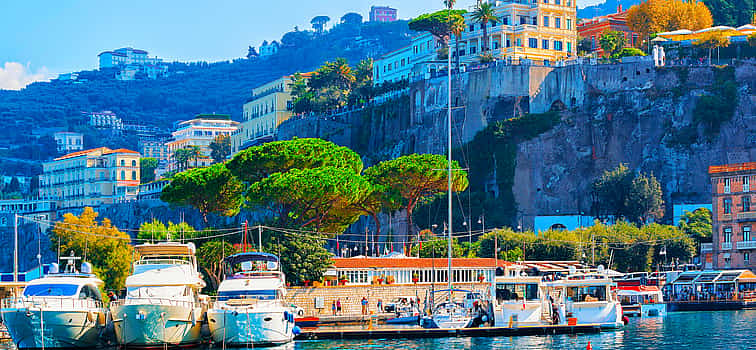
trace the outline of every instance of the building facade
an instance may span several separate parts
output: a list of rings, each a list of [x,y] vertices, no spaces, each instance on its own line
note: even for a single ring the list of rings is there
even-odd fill
[[[291,85],[293,81],[293,76],[286,76],[253,89],[252,94],[243,107],[242,121],[239,128],[231,137],[232,154],[235,154],[251,146],[274,140],[278,126],[293,115],[293,104],[291,92]],[[303,74],[306,78],[310,74]]]
[[[280,44],[276,41],[275,40],[269,43],[266,41],[263,42],[259,49],[259,57],[266,57],[271,56],[277,53],[280,47]]]
[[[39,179],[39,199],[55,201],[57,207],[62,209],[89,206],[95,206],[133,200],[137,198],[140,175],[139,153],[135,151],[124,149],[113,150],[103,147],[71,153],[58,158],[51,162],[43,163],[43,172]]]
[[[109,111],[102,111],[98,112],[81,112],[87,120],[88,125],[100,129],[110,129],[119,131],[124,129],[123,120],[114,113],[115,112]]]
[[[372,6],[370,11],[369,18],[370,22],[392,22],[397,20],[397,9],[385,6]]]
[[[83,134],[79,133],[71,132],[57,132],[53,134],[57,145],[57,151],[60,153],[68,153],[83,150]]]
[[[412,80],[416,78],[425,78],[425,74],[424,65],[436,58],[438,54],[437,51],[440,46],[440,42],[429,33],[425,33],[412,38],[410,45],[401,48],[385,54],[375,60],[373,68],[373,75],[374,85],[378,85],[386,82],[397,82],[403,80]],[[448,62],[443,61],[441,65],[445,68]]]
[[[479,61],[481,54],[489,52],[497,59],[503,59],[519,61],[525,59],[539,64],[550,65],[557,61],[576,56],[578,37],[577,31],[576,0],[487,0],[493,5],[497,17],[500,21],[487,23],[488,42],[486,52],[484,52],[482,24],[475,22],[472,17],[472,11],[465,14],[466,28],[460,39],[452,38],[451,47],[456,51],[456,40],[459,40],[459,52],[460,60],[465,63],[475,63]]]
[[[152,58],[148,57],[148,52],[144,50],[136,49],[128,47],[121,48],[111,51],[105,51],[98,54],[100,68],[108,68],[117,66],[134,64],[135,65],[155,65],[162,64],[162,59],[156,57]]]
[[[177,129],[172,134],[172,141],[166,143],[168,155],[168,170],[174,170],[178,169],[179,165],[173,155],[176,150],[183,149],[195,146],[200,149],[201,156],[196,159],[192,160],[192,165],[199,166],[205,166],[210,165],[212,161],[209,157],[211,152],[209,145],[214,141],[217,136],[224,135],[231,137],[239,128],[239,122],[231,120],[230,115],[214,114],[201,114],[192,119],[178,123]]]
[[[378,284],[376,280],[382,278],[387,282],[394,284],[411,284],[415,283],[421,284],[444,283],[448,281],[448,260],[444,258],[385,257],[379,258],[355,257],[351,258],[333,258],[334,265],[326,271],[325,276],[336,279],[346,276],[349,285],[363,285]],[[509,264],[503,260],[496,260],[492,258],[454,258],[452,262],[452,280],[456,283],[493,283],[495,276],[497,262],[502,269]],[[416,283],[413,279],[417,279]]]
[[[600,39],[604,32],[611,31],[617,31],[624,34],[625,42],[625,47],[633,47],[637,44],[639,35],[631,30],[627,24],[628,18],[628,11],[623,11],[622,6],[618,5],[617,13],[598,17],[582,21],[577,25],[578,34],[580,38],[585,38],[590,39],[592,51],[598,55],[603,56],[604,52],[600,45]]]
[[[752,233],[756,225],[756,207],[754,203],[756,199],[756,190],[753,185],[756,181],[756,162],[750,162],[708,167],[712,185],[713,240],[712,253],[713,265],[715,269],[733,269],[744,268],[755,269],[756,265],[753,255],[756,250],[756,236]]]

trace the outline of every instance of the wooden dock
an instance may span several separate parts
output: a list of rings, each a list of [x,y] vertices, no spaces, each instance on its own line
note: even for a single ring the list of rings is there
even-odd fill
[[[597,324],[589,324],[575,326],[559,325],[525,326],[515,328],[501,327],[488,327],[453,329],[396,328],[383,328],[354,330],[322,329],[305,329],[295,338],[299,340],[349,339],[374,339],[397,338],[430,338],[453,337],[482,337],[505,336],[547,335],[558,334],[575,334],[600,333],[601,327]]]

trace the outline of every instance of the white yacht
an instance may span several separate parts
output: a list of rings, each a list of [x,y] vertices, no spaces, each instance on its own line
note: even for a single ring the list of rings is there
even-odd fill
[[[617,295],[623,309],[624,316],[639,316],[643,317],[666,316],[667,312],[663,298],[663,294],[657,286],[647,286],[642,285],[638,286],[629,286],[619,287]]]
[[[518,272],[511,276],[500,276],[496,278],[495,287],[494,312],[495,325],[504,327],[505,326],[512,328],[518,326],[552,324],[553,320],[550,306],[547,301],[548,298],[543,298],[546,294],[546,287],[542,284],[543,276],[535,276],[519,275]]]
[[[162,242],[155,244],[144,244],[134,247],[140,258],[133,263],[133,274],[126,279],[127,294],[125,298],[111,304],[115,334],[119,344],[127,346],[154,346],[196,344],[201,341],[200,329],[207,303],[207,298],[199,293],[205,285],[199,274],[195,254],[195,246],[191,243]]]
[[[86,262],[82,263],[81,272],[75,271],[74,262],[77,258],[72,256],[62,259],[69,260],[65,272],[59,272],[58,264],[52,264],[48,275],[28,282],[20,297],[4,299],[2,307],[2,318],[17,348],[96,348],[100,343],[100,335],[108,321],[108,310],[103,304],[99,288],[104,283],[92,273],[92,265]]]
[[[233,255],[224,259],[226,275],[218,290],[218,298],[211,309],[207,311],[208,324],[214,342],[232,346],[260,346],[279,345],[292,341],[297,332],[295,328],[294,311],[284,300],[286,292],[284,274],[279,271],[279,258],[273,254],[249,252]]]

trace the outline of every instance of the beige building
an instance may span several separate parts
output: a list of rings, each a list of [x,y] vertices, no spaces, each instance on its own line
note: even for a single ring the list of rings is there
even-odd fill
[[[576,0],[488,0],[494,7],[498,21],[487,23],[488,41],[487,50],[497,59],[530,60],[537,64],[551,65],[557,61],[576,56],[578,38],[576,18]],[[459,43],[460,60],[465,63],[476,63],[483,52],[483,26],[472,19],[472,11],[464,14],[466,26]],[[455,47],[456,36],[450,46]]]
[[[275,138],[276,131],[279,125],[290,118],[293,114],[293,103],[291,93],[292,76],[286,76],[253,89],[252,95],[243,106],[243,114],[241,126],[231,139],[232,149],[232,155],[251,146],[271,141]],[[310,74],[302,74],[306,77]]]
[[[211,151],[209,145],[214,141],[217,136],[222,135],[232,136],[239,128],[239,122],[231,120],[230,115],[212,114],[201,114],[192,119],[179,123],[177,130],[172,133],[173,141],[166,143],[168,155],[168,170],[176,170],[178,165],[173,157],[173,153],[177,150],[196,146],[200,148],[201,156],[196,160],[190,162],[192,166],[205,166],[210,164],[212,160],[209,158]]]
[[[55,201],[58,208],[69,208],[100,205],[133,200],[137,198],[140,176],[139,153],[135,151],[124,149],[113,150],[102,147],[71,153],[58,158],[51,162],[43,163],[43,173],[40,177],[39,195],[40,199]]]

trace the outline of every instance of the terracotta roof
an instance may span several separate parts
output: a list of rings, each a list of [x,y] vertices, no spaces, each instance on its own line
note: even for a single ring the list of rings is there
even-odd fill
[[[738,163],[730,164],[715,166],[709,166],[708,170],[710,174],[721,173],[735,172],[742,171],[756,170],[756,162],[750,162],[746,163]]]
[[[377,258],[354,257],[356,258],[333,258],[335,268],[434,268],[447,268],[447,259],[445,258]],[[493,268],[495,264],[495,259],[491,258],[456,258],[452,260],[452,267],[486,267]],[[510,265],[510,263],[499,259],[499,266],[504,267]]]
[[[125,153],[130,153],[139,154],[139,152],[121,148],[121,149],[112,150],[108,148],[104,147],[97,148],[79,151],[67,154],[63,156],[53,159],[57,161],[61,160],[73,158],[86,155],[101,150],[102,154]]]
[[[104,154],[123,153],[139,154],[139,152],[122,148],[118,148],[120,149],[110,150],[108,150],[104,152]]]

